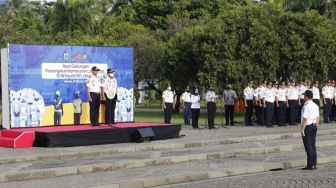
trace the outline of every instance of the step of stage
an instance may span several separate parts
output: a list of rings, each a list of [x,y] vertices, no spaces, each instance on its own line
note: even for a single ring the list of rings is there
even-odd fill
[[[15,181],[19,174],[8,174],[0,177],[1,180],[11,180],[11,182],[0,183],[0,187],[14,188],[19,187],[33,187],[37,188],[51,185],[47,187],[62,187],[66,188],[81,187],[106,187],[133,188],[152,187],[180,183],[191,182],[238,175],[284,169],[291,168],[297,168],[305,166],[306,162],[306,156],[305,152],[301,150],[278,153],[272,153],[260,155],[235,157],[236,158],[218,159],[212,159],[201,161],[197,161],[175,164],[137,168],[125,170],[100,172],[84,174],[76,174],[70,169],[65,167],[53,173],[54,172],[34,174],[35,177],[44,175],[44,179],[32,179],[33,174],[23,173],[20,176],[22,180],[26,178],[29,180],[19,181]],[[318,164],[332,163],[336,163],[336,146],[331,147],[318,148]],[[47,175],[53,175],[50,179]],[[62,176],[66,174],[68,176]]]
[[[280,142],[287,139],[294,138],[294,140],[300,141],[300,134],[296,132],[288,132],[286,133],[250,136],[240,137],[230,137],[219,139],[214,139],[210,138],[199,140],[194,140],[192,135],[187,135],[183,138],[168,140],[164,140],[147,143],[133,143],[103,145],[79,147],[61,148],[37,148],[22,150],[6,150],[2,149],[0,153],[0,164],[4,164],[39,161],[57,159],[55,160],[77,158],[94,157],[96,156],[122,154],[131,155],[135,153],[150,152],[160,152],[185,150],[186,149],[191,151],[196,150],[204,150],[201,148],[209,148],[217,145],[218,147],[234,144],[247,145],[243,143],[262,141],[270,141],[275,140],[275,142]],[[331,136],[336,134],[336,129],[330,129],[326,130],[322,130],[318,132],[318,139],[327,136]],[[207,130],[199,130],[203,132]],[[234,145],[230,147],[235,147]]]
[[[303,147],[301,139],[295,138],[289,138],[287,139],[275,140],[259,141],[233,144],[209,146],[194,148],[177,149],[169,151],[152,151],[132,153],[114,154],[108,154],[97,156],[84,156],[77,158],[45,160],[10,164],[2,164],[1,167],[0,172],[3,176],[0,181],[17,181],[22,178],[26,179],[47,178],[57,176],[64,176],[76,174],[96,173],[103,171],[119,171],[158,166],[165,166],[195,162],[203,162],[208,160],[238,158],[242,156],[250,156],[252,157],[265,154],[279,153],[280,154],[284,152],[303,150]],[[336,147],[336,135],[327,135],[322,137],[318,137],[317,148]]]
[[[33,131],[26,131],[8,130],[0,130],[0,147],[11,148],[31,148],[33,145],[34,139],[34,135],[35,135]]]

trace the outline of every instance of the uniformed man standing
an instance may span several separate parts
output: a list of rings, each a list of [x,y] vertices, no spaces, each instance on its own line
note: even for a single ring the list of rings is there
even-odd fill
[[[259,96],[262,85],[262,82],[259,82],[259,84],[257,88],[255,89],[254,98],[254,104],[255,108],[256,116],[257,125],[261,125],[261,110],[259,104],[259,99],[258,95]]]
[[[329,79],[326,83],[326,84],[322,89],[323,100],[324,106],[324,110],[323,114],[324,118],[324,123],[329,123],[329,118],[331,110],[332,105],[333,93],[333,89],[330,84],[331,84],[331,82]]]
[[[82,112],[82,99],[80,97],[80,93],[81,92],[77,91],[75,93],[75,99],[73,100],[74,114],[74,125],[80,125],[80,119]]]
[[[252,124],[253,106],[253,101],[255,92],[254,91],[253,87],[253,83],[251,80],[248,84],[248,85],[244,90],[244,96],[245,110],[245,125],[247,126],[251,126],[254,124]]]
[[[211,85],[209,88],[209,89],[206,94],[206,99],[205,97],[207,104],[207,109],[208,127],[209,129],[213,129],[215,128],[214,125],[216,110],[216,103],[217,97],[214,90],[213,86]]]
[[[61,125],[61,119],[64,113],[63,108],[63,102],[60,96],[60,91],[57,90],[55,94],[55,97],[53,102],[54,110],[54,125],[57,126]]]
[[[285,106],[286,100],[286,93],[285,82],[282,82],[280,88],[276,91],[275,95],[276,99],[276,105],[278,109],[276,115],[276,121],[278,125],[279,126],[283,126],[285,125],[286,111],[286,104]]]
[[[265,111],[266,109],[264,105],[264,98],[265,90],[267,89],[266,86],[267,81],[266,80],[262,82],[262,85],[259,90],[258,95],[258,101],[260,113],[259,116],[260,116],[259,119],[259,125],[264,126],[266,125],[266,121],[265,116],[266,111]]]
[[[335,121],[336,113],[336,101],[334,100],[335,86],[335,80],[332,80],[331,85],[333,93],[332,101],[332,105],[330,114],[329,118],[331,118],[328,120],[332,121]]]
[[[300,97],[298,114],[296,123],[297,122],[298,124],[301,120],[301,111],[303,106],[305,102],[304,99],[304,95],[303,95],[306,90],[308,89],[307,84],[307,80],[302,80],[301,84],[299,85],[298,90]]]
[[[101,98],[101,80],[98,76],[98,72],[101,70],[96,67],[97,66],[93,66],[91,70],[92,74],[87,80],[86,82],[87,90],[87,94],[89,99],[90,111],[90,121],[92,126],[98,126],[99,122],[99,113]]]
[[[305,102],[306,101],[302,110],[301,123],[300,131],[302,136],[304,147],[307,154],[307,166],[302,170],[313,170],[317,169],[316,166],[317,161],[316,148],[316,133],[319,126],[320,117],[319,116],[319,107],[311,100],[313,97],[313,92],[310,90],[306,90],[304,94],[305,98]]]
[[[110,126],[116,122],[114,122],[115,116],[115,110],[117,98],[117,90],[118,84],[117,86],[117,81],[114,76],[115,71],[113,69],[109,68],[108,70],[107,68],[107,76],[102,82],[102,98],[104,102],[105,100],[105,123],[109,125]]]
[[[236,92],[233,89],[232,91],[232,86],[233,85],[229,84],[227,85],[227,89],[223,91],[223,96],[222,100],[223,102],[223,106],[225,106],[225,111],[226,125],[228,125],[230,119],[230,123],[232,127],[234,124],[234,105],[235,101],[237,98]]]
[[[291,80],[291,86],[288,88],[286,96],[286,105],[289,109],[289,114],[288,123],[291,125],[296,125],[296,121],[298,110],[299,101],[298,103],[299,95],[298,91],[295,86],[295,81],[293,80]]]
[[[276,114],[277,116],[278,110],[278,106],[276,104],[276,94],[279,88],[279,83],[278,81],[274,81],[273,84],[272,90],[275,97],[274,100],[275,98],[274,105],[274,111],[272,121],[272,125],[276,125],[277,123]]]
[[[182,99],[182,104],[184,115],[184,124],[186,125],[190,125],[191,108],[191,95],[190,91],[189,86],[188,86],[185,91],[182,95],[181,97]]]
[[[313,102],[319,106],[320,106],[320,93],[317,79],[316,81],[314,81],[311,89],[313,93]]]
[[[162,94],[162,106],[164,110],[164,122],[170,124],[171,122],[172,115],[173,111],[175,105],[174,94],[171,89],[171,86],[169,85],[167,85],[166,89]]]
[[[263,105],[265,109],[265,125],[268,127],[273,127],[272,123],[273,121],[274,109],[274,105],[275,97],[274,90],[272,88],[272,82],[268,82],[267,87],[264,91],[263,98]]]

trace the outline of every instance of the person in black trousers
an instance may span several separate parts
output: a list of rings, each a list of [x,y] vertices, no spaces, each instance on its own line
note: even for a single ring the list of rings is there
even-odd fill
[[[162,106],[164,110],[164,122],[168,124],[172,123],[171,122],[172,115],[175,104],[175,101],[174,94],[171,89],[171,86],[169,85],[167,85],[166,89],[162,94]]]
[[[206,94],[207,110],[208,127],[209,129],[213,129],[215,128],[214,124],[216,111],[216,103],[217,97],[214,90],[213,86],[211,85],[209,88],[209,89]]]
[[[102,94],[103,92],[102,98],[104,102],[105,100],[105,123],[109,125],[110,126],[116,122],[114,122],[115,116],[115,110],[117,98],[117,81],[114,77],[114,72],[116,72],[112,69],[111,68],[107,69],[107,75],[106,79],[103,80],[102,89]]]
[[[254,125],[252,123],[253,108],[253,101],[255,92],[253,88],[253,83],[252,80],[244,90],[244,96],[245,110],[245,124],[246,126],[250,126]]]
[[[100,69],[99,69],[95,66],[93,66],[91,70],[92,74],[87,80],[86,82],[87,90],[87,94],[89,99],[90,111],[90,121],[92,126],[98,126],[99,122],[99,113],[101,98],[101,79],[97,76]]]
[[[316,170],[317,159],[316,150],[316,136],[317,130],[320,124],[319,125],[320,118],[319,111],[319,107],[311,100],[313,97],[313,92],[310,90],[306,90],[305,94],[304,92],[305,98],[305,104],[302,110],[303,111],[302,113],[300,130],[303,141],[304,146],[307,156],[307,166],[301,170]]]
[[[193,93],[191,95],[191,105],[192,121],[192,127],[195,129],[199,129],[198,122],[200,110],[200,97],[198,88],[195,88]]]
[[[273,122],[274,110],[274,106],[275,96],[274,92],[272,88],[272,82],[269,82],[267,85],[267,89],[265,91],[263,101],[263,105],[265,109],[265,123],[266,127],[273,127],[272,120]]]
[[[230,123],[233,127],[234,123],[234,105],[235,101],[237,98],[236,92],[233,89],[232,91],[232,86],[233,85],[229,84],[227,85],[227,89],[223,91],[223,106],[225,106],[225,110],[226,124],[227,126],[229,123],[229,119],[230,121]]]
[[[333,104],[333,100],[332,102],[333,96],[333,87],[330,86],[331,82],[329,79],[326,83],[326,84],[322,89],[323,99],[324,109],[323,113],[324,119],[324,123],[329,123],[330,119],[329,120],[330,116],[331,108]]]
[[[286,96],[286,105],[289,109],[289,114],[288,123],[291,125],[297,125],[296,122],[297,115],[298,111],[299,103],[299,93],[295,86],[295,81],[293,80],[291,80],[291,86],[288,88]]]
[[[276,105],[278,109],[276,115],[276,121],[278,126],[283,126],[285,125],[286,111],[286,105],[285,107],[286,97],[285,82],[282,82],[280,88],[277,90],[276,95]]]

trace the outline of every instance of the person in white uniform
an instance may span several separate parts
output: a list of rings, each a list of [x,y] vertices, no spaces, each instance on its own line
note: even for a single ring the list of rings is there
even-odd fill
[[[248,85],[244,90],[244,101],[246,110],[245,111],[245,126],[253,126],[252,121],[254,97],[255,92],[253,88],[253,83],[251,80],[248,84]]]
[[[198,122],[200,110],[200,97],[198,88],[197,87],[193,90],[195,91],[191,94],[191,105],[192,121],[192,127],[195,129],[199,129]]]
[[[107,68],[107,77],[103,80],[102,87],[102,100],[105,101],[105,123],[109,125],[110,126],[116,122],[114,122],[115,116],[115,110],[117,98],[117,90],[118,84],[117,86],[117,81],[114,76],[115,72],[113,69],[109,68],[108,70]]]
[[[98,72],[101,70],[96,67],[97,66],[93,66],[91,70],[92,74],[87,80],[86,82],[88,99],[89,99],[90,111],[90,121],[92,126],[98,126],[99,122],[99,114],[101,98],[101,80],[98,76]]]
[[[316,146],[316,134],[320,124],[320,119],[319,108],[312,100],[313,96],[313,92],[310,90],[306,90],[304,94],[305,98],[305,103],[302,110],[301,123],[300,130],[303,141],[304,146],[307,156],[307,166],[302,170],[313,170],[317,169],[316,167],[317,163]]]
[[[191,108],[191,95],[190,90],[188,85],[181,97],[182,101],[182,104],[184,116],[184,124],[186,125],[190,125]]]
[[[170,124],[171,122],[172,115],[174,106],[175,106],[174,94],[172,90],[170,85],[167,85],[166,89],[162,94],[162,106],[164,110],[164,122]]]
[[[333,90],[335,88],[331,87],[331,82],[332,81],[328,80],[325,85],[322,89],[323,100],[324,108],[323,115],[324,119],[324,123],[329,123],[330,114],[332,105],[333,93],[334,93]]]
[[[263,105],[265,109],[266,114],[265,115],[265,123],[266,127],[273,127],[272,123],[273,119],[274,112],[274,108],[275,94],[273,89],[272,88],[272,82],[268,82],[267,84],[267,88],[264,90],[263,99]]]

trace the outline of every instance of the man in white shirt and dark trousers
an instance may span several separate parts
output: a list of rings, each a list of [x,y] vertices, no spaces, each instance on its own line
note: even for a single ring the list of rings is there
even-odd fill
[[[302,80],[301,84],[298,87],[298,91],[300,96],[299,101],[299,108],[298,112],[297,121],[295,122],[299,123],[301,119],[301,111],[305,102],[304,103],[304,98],[303,93],[308,89],[307,85],[307,81],[306,80]]]
[[[213,86],[211,85],[209,88],[209,89],[206,94],[206,99],[205,97],[207,104],[207,110],[208,128],[210,129],[214,129],[214,123],[216,111],[216,101],[217,97],[214,90]]]
[[[275,94],[276,100],[276,105],[278,109],[276,113],[276,121],[278,126],[283,126],[285,125],[286,111],[286,104],[285,106],[286,98],[286,86],[285,82],[281,82],[279,89],[277,90]]]
[[[230,124],[229,123],[229,119],[230,119],[230,123],[232,127],[234,124],[234,105],[235,101],[237,98],[236,92],[233,89],[232,91],[232,86],[233,85],[229,84],[227,85],[227,89],[223,91],[223,106],[225,106],[225,111],[226,125]]]
[[[181,97],[182,99],[182,103],[184,115],[184,124],[186,125],[190,125],[191,108],[191,95],[190,90],[188,85],[185,91],[182,95]]]
[[[323,98],[324,108],[323,114],[324,118],[324,123],[329,123],[329,119],[332,105],[333,93],[333,88],[330,86],[331,82],[329,79],[326,83],[326,84],[322,89]]]
[[[162,106],[164,110],[164,122],[170,124],[171,122],[172,115],[174,106],[175,106],[174,95],[174,94],[171,90],[171,86],[169,85],[167,85],[166,89],[162,94]]]
[[[101,98],[101,79],[97,76],[99,71],[101,71],[95,66],[93,66],[91,70],[92,71],[92,75],[88,78],[86,82],[87,90],[87,94],[89,99],[90,111],[90,121],[92,126],[98,126],[99,122],[99,113]]]
[[[291,80],[291,86],[287,89],[286,100],[287,105],[286,103],[287,108],[289,108],[289,113],[288,124],[291,125],[296,125],[295,123],[297,116],[299,103],[298,98],[299,100],[299,95],[298,91],[295,86],[295,81],[293,80]]]
[[[313,102],[319,106],[320,106],[320,96],[319,85],[318,87],[319,82],[317,80],[313,82],[312,89],[311,89],[313,93]]]
[[[117,81],[114,77],[114,72],[116,72],[112,69],[110,68],[108,69],[107,70],[107,78],[103,80],[102,87],[102,98],[104,102],[105,100],[105,123],[111,126],[114,124],[115,113],[115,109],[117,98]]]
[[[265,123],[266,127],[273,127],[272,123],[273,119],[274,111],[274,105],[275,97],[274,90],[272,88],[272,82],[268,82],[267,87],[267,88],[264,92],[263,97],[264,95],[263,101],[263,105],[265,109]]]
[[[266,87],[267,81],[265,81],[267,80],[263,81],[261,87],[259,89],[258,93],[258,97],[259,111],[260,109],[259,114],[259,120],[258,124],[262,126],[265,126],[266,125],[266,121],[265,116],[266,110],[265,112],[266,108],[264,106],[264,98],[265,90],[267,89]]]
[[[244,90],[244,94],[245,110],[245,125],[247,126],[251,126],[254,124],[252,124],[253,106],[253,102],[255,91],[254,93],[253,85],[253,81],[249,82],[247,87]]]
[[[305,98],[305,103],[302,110],[301,123],[300,130],[302,137],[305,150],[307,154],[307,166],[302,170],[316,170],[317,157],[316,152],[316,136],[317,130],[319,126],[320,117],[319,116],[319,108],[312,100],[313,96],[313,92],[310,90],[306,90],[304,94]]]
[[[335,119],[336,117],[336,101],[334,100],[335,88],[335,80],[332,80],[331,86],[332,88],[333,93],[332,100],[332,105],[330,114],[329,118],[331,118],[328,120],[332,121],[336,121]]]

